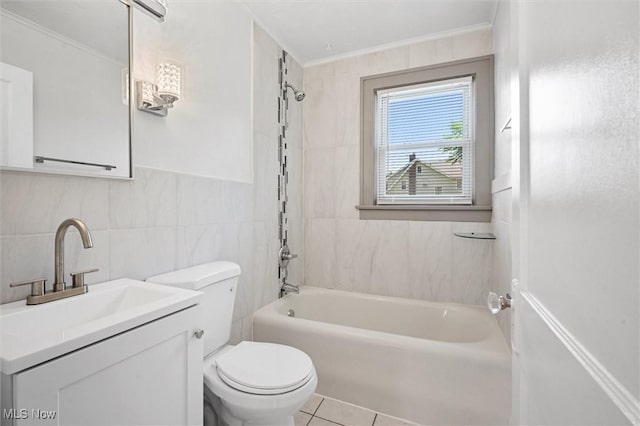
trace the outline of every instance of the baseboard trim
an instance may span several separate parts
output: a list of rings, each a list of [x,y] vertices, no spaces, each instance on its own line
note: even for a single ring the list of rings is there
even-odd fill
[[[640,403],[580,342],[576,337],[569,332],[537,298],[527,291],[519,293],[522,297],[540,317],[543,321],[562,343],[583,367],[611,400],[629,420],[633,424],[640,424]]]

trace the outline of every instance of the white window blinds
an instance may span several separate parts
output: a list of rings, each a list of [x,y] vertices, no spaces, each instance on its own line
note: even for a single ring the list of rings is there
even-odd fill
[[[474,143],[473,77],[465,77],[429,83],[376,91],[376,162],[377,204],[472,204]]]

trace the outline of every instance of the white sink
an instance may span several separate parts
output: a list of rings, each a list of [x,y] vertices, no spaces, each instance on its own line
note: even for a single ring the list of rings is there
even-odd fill
[[[129,279],[121,279],[90,286],[89,293],[39,305],[27,306],[24,300],[8,304],[0,305],[0,371],[5,374],[12,374],[141,325],[199,303],[202,293],[173,287],[152,284]]]

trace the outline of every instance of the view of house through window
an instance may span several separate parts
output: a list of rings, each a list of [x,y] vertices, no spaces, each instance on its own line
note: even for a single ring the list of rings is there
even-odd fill
[[[474,115],[473,110],[473,77],[464,77],[423,84],[418,84],[376,91],[376,136],[377,204],[472,204],[473,182]]]

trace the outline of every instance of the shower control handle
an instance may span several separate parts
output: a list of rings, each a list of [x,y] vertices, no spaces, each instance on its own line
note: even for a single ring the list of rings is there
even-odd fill
[[[289,261],[298,257],[298,255],[296,254],[292,254],[289,249],[288,245],[284,244],[281,248],[279,252],[279,263],[281,267],[285,267],[287,266]]]

